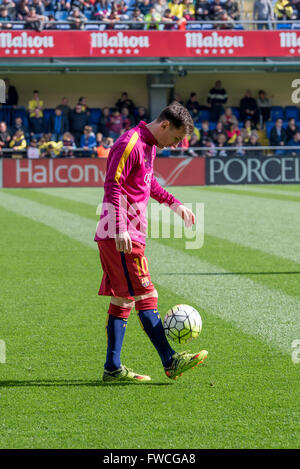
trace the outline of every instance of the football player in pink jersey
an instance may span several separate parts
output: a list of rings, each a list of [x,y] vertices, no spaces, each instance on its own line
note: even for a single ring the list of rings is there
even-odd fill
[[[152,380],[149,376],[138,374],[121,364],[120,355],[128,318],[133,307],[137,310],[141,324],[160,356],[166,375],[172,379],[176,379],[185,371],[203,362],[207,355],[207,351],[203,350],[196,354],[190,354],[186,352],[176,353],[172,348],[166,338],[161,320],[157,309],[158,295],[150,277],[147,259],[144,254],[147,225],[146,208],[150,197],[167,205],[184,219],[185,226],[192,226],[195,222],[195,214],[177,199],[160,186],[154,176],[153,165],[156,154],[156,148],[176,147],[183,138],[193,132],[194,126],[193,121],[187,109],[176,101],[162,110],[157,118],[148,124],[142,121],[135,127],[124,133],[115,143],[111,149],[108,157],[102,210],[95,237],[98,244],[103,275],[98,295],[111,296],[107,319],[107,354],[104,368],[103,381],[107,382],[128,381],[143,382]]]

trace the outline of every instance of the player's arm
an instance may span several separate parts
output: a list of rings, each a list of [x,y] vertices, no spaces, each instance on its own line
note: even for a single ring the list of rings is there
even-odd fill
[[[167,204],[169,207],[183,219],[186,227],[191,227],[195,222],[195,216],[193,212],[189,208],[185,207],[182,203],[171,194],[167,191],[161,186],[153,175],[152,177],[151,184],[150,196],[154,199],[161,203]]]
[[[116,247],[118,251],[126,253],[131,253],[132,249],[132,244],[130,236],[127,230],[127,222],[126,211],[127,207],[121,207],[121,188],[130,173],[138,161],[138,154],[135,148],[136,143],[139,135],[135,132],[128,141],[122,142],[110,150],[110,163],[108,167],[104,186],[106,201],[107,202],[113,205],[116,219],[115,234]]]

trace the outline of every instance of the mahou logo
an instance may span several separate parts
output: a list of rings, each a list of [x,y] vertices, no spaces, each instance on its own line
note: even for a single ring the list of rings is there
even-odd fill
[[[13,55],[24,54],[43,54],[45,48],[52,48],[55,46],[54,39],[53,35],[31,35],[26,32],[22,32],[21,34],[13,34],[9,32],[2,32],[0,35],[0,48],[4,49],[6,55],[15,54]]]
[[[192,48],[196,49],[196,53],[200,53],[203,48],[205,54],[215,54],[219,53],[224,54],[233,54],[235,49],[245,47],[243,35],[237,34],[232,35],[218,34],[216,31],[210,34],[206,34],[194,32],[185,34],[187,48]]]
[[[105,32],[100,32],[98,33],[91,33],[91,47],[94,49],[101,49],[101,54],[115,54],[113,53],[122,54],[139,54],[141,49],[150,47],[150,40],[149,35],[132,35],[134,34],[127,35],[119,31],[117,34],[109,34]]]

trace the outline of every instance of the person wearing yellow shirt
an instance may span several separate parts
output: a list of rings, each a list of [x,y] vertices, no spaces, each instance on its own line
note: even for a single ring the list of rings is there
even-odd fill
[[[9,147],[17,151],[25,150],[27,146],[27,144],[23,130],[17,130],[13,137],[10,141],[9,143]],[[22,158],[23,154],[20,152],[21,153],[12,154],[12,158]]]
[[[41,157],[54,158],[58,157],[62,151],[63,143],[62,141],[58,141],[58,142],[50,140],[51,141],[46,142],[39,146],[40,152]]]
[[[277,19],[280,20],[287,20],[292,18],[293,14],[293,8],[290,3],[289,0],[278,0],[275,5],[274,9],[274,13]]]
[[[186,8],[186,5],[182,3],[181,4],[181,0],[172,0],[172,2],[169,2],[168,6],[171,11],[171,16],[175,16],[179,19],[183,17],[183,13]]]
[[[34,90],[33,93],[33,99],[29,100],[28,106],[29,116],[30,117],[36,116],[35,115],[35,109],[39,109],[40,112],[38,117],[43,117],[43,112],[42,110],[44,103],[39,97],[39,92],[38,90]]]

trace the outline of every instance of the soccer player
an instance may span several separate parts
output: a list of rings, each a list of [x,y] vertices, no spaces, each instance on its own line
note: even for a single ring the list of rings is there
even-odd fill
[[[177,353],[173,350],[166,338],[161,320],[157,310],[158,294],[150,278],[147,259],[144,254],[147,222],[146,221],[146,208],[150,197],[167,205],[183,218],[186,226],[192,226],[195,222],[195,215],[171,194],[162,188],[155,178],[153,172],[153,164],[156,153],[156,146],[160,148],[177,146],[186,135],[193,132],[194,124],[188,110],[179,103],[174,102],[163,110],[156,119],[148,124],[142,121],[135,127],[124,133],[111,148],[108,159],[101,216],[96,231],[95,240],[98,244],[103,273],[99,294],[111,297],[106,324],[107,336],[107,353],[104,368],[103,381],[108,382],[130,381],[141,382],[150,381],[152,378],[134,372],[121,363],[120,355],[128,318],[133,307],[137,310],[140,323],[160,356],[166,375],[171,379],[175,379],[185,371],[203,362],[208,352],[203,350],[195,354],[185,352]]]

